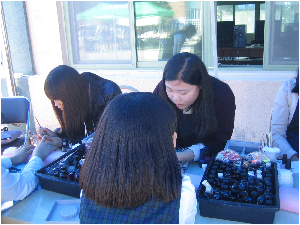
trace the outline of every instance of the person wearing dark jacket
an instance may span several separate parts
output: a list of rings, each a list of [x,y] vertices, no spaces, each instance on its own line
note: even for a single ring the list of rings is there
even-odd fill
[[[53,107],[53,109],[61,127],[54,132],[46,128],[41,128],[37,131],[40,135],[44,131],[48,136],[48,141],[58,147],[61,147],[63,141],[65,143],[69,141],[73,144],[84,138],[85,136],[94,132],[99,119],[107,104],[117,95],[121,94],[121,90],[117,84],[112,81],[103,78],[93,73],[87,72],[80,74],[73,68],[65,65],[60,65],[52,70],[46,78],[44,86],[45,93],[50,100]]]
[[[177,135],[178,133],[177,144],[177,155],[180,162],[198,161],[200,156],[201,151],[208,150],[208,155],[211,156],[223,150],[226,144],[227,140],[230,140],[234,127],[235,107],[235,98],[233,92],[227,84],[209,75],[203,62],[196,55],[189,53],[178,53],[171,58],[167,63],[164,69],[162,81],[155,88],[154,93],[160,95],[174,107],[177,113],[178,122]]]

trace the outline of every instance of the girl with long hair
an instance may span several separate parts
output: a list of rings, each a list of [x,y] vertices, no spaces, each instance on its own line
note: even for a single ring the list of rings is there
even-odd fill
[[[68,139],[73,143],[84,138],[87,135],[92,134],[106,105],[116,96],[122,93],[118,85],[111,81],[100,77],[95,74],[87,72],[80,74],[73,68],[65,65],[61,65],[51,70],[45,81],[44,86],[45,93],[50,100],[54,111],[61,127],[54,132],[46,128],[40,128],[38,132],[40,133],[45,132],[50,137],[56,137]],[[60,141],[57,145],[61,145],[61,139]]]
[[[187,175],[182,176],[174,148],[176,137],[175,133],[177,120],[175,112],[169,104],[161,98],[151,93],[134,92],[127,94],[119,95],[108,104],[101,117],[90,148],[87,153],[85,160],[80,172],[80,185],[82,192],[80,211],[80,223],[131,223],[135,224],[142,223],[194,223],[197,207],[195,189]]]
[[[162,81],[157,86],[153,92],[160,95],[171,104],[176,111],[178,120],[178,125],[177,132],[178,136],[177,141],[177,155],[180,162],[196,161],[199,160],[201,150],[207,149],[209,156],[215,154],[224,149],[227,140],[230,140],[234,128],[235,104],[235,100],[233,92],[227,84],[209,75],[205,66],[198,56],[190,53],[178,53],[171,58],[167,63],[164,69]]]

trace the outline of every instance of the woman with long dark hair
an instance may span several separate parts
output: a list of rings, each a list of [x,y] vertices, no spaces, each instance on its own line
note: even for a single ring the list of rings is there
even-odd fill
[[[131,223],[135,224],[142,223],[194,223],[197,208],[195,189],[187,175],[181,175],[179,163],[174,148],[176,137],[175,133],[177,120],[175,112],[169,104],[161,98],[151,93],[134,92],[127,94],[119,95],[108,104],[101,117],[90,148],[87,153],[85,160],[80,172],[80,185],[82,192],[80,211],[80,223]]]
[[[299,97],[299,68],[297,71],[296,77],[283,83],[280,87],[277,93],[275,98],[274,103],[272,114],[271,124],[272,136],[272,143],[274,147],[279,147],[280,151],[279,159],[283,154],[287,154],[287,158],[293,161],[299,161]]]
[[[234,128],[235,104],[235,100],[234,95],[229,86],[220,80],[209,75],[205,66],[198,56],[190,53],[178,53],[171,58],[166,65],[163,74],[163,78],[154,91],[154,93],[159,94],[172,105],[176,111],[178,119],[178,123],[177,134],[178,134],[177,143],[178,150],[177,155],[180,162],[192,161],[196,161],[200,158],[201,149],[207,148],[209,155],[215,154],[224,149],[227,140],[230,140]]]
[[[55,137],[66,138],[70,140],[73,143],[92,133],[106,105],[116,96],[122,93],[118,85],[111,81],[103,78],[95,74],[87,72],[80,74],[74,68],[64,65],[60,65],[52,70],[47,77],[44,84],[45,93],[50,100],[53,107],[53,109],[61,127],[58,131],[54,132],[46,128],[39,129],[39,133],[44,132],[49,136]]]

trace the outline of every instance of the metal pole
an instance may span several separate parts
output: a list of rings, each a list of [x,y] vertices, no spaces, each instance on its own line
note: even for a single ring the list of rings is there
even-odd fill
[[[2,1],[0,5],[1,9],[1,30],[4,43],[4,45],[7,63],[9,72],[9,76],[11,85],[11,90],[9,87],[8,89],[10,94],[11,94],[14,96],[18,95],[17,94],[15,81],[14,76],[13,67],[11,59],[9,44],[8,36],[7,35],[5,19],[2,3]]]

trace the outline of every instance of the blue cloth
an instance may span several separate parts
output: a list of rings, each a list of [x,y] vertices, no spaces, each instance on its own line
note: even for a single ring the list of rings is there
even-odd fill
[[[168,203],[163,202],[152,199],[144,204],[133,208],[113,208],[103,207],[95,202],[86,198],[84,194],[82,194],[80,208],[80,223],[95,224],[95,223],[112,224],[155,224],[161,223],[164,224],[179,224],[179,214],[180,198],[179,198]]]

